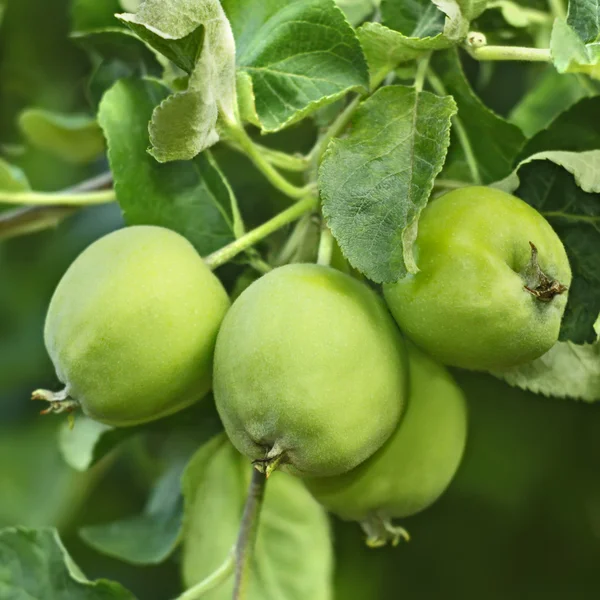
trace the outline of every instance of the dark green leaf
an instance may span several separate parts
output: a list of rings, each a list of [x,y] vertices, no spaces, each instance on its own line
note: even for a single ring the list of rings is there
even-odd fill
[[[135,600],[135,597],[118,583],[105,580],[100,580],[93,582],[88,581],[75,564],[62,544],[57,532],[51,529],[40,529],[11,528],[0,531],[0,597],[7,600],[25,600],[38,599],[43,600]]]
[[[592,97],[583,99],[561,114],[545,129],[536,134],[525,146],[520,154],[520,159],[526,158],[536,153],[551,150],[557,150],[578,152],[592,150],[600,148],[600,121],[597,117],[600,112],[600,97]]]
[[[142,514],[110,523],[85,527],[80,530],[80,534],[84,541],[98,551],[123,561],[139,565],[159,564],[173,552],[179,540],[183,515],[183,498],[181,492],[181,477],[190,455],[188,452],[172,457],[165,471],[156,484]]]
[[[105,28],[106,27],[115,27],[120,24],[115,17],[115,13],[119,12],[122,8],[118,0],[73,0],[72,9],[72,27],[74,31],[80,32],[88,30]]]
[[[567,22],[576,32],[584,43],[598,42],[600,34],[600,2],[597,0],[569,0]]]
[[[157,163],[146,151],[148,143],[148,121],[155,106],[169,93],[161,84],[151,81],[124,80],[116,83],[105,96],[100,106],[99,121],[108,140],[110,164],[114,175],[117,196],[128,224],[152,224],[167,227],[180,233],[189,239],[201,254],[207,254],[225,245],[233,239],[233,225],[236,213],[235,200],[228,184],[211,155],[207,153],[201,154],[191,161],[179,161],[164,165]]]
[[[362,104],[356,114],[348,137],[332,141],[322,163],[319,174],[319,182],[325,216],[344,254],[351,264],[375,282],[395,281],[415,269],[412,251],[419,214],[426,205],[436,176],[442,168],[449,141],[450,120],[457,108],[452,98],[437,96],[428,92],[417,92],[413,87],[389,86],[381,89]]]
[[[531,137],[549,126],[551,122],[559,117],[559,115],[584,98],[600,94],[600,85],[582,75],[572,74],[560,74],[550,66],[533,88],[530,89],[511,113],[509,120],[519,126],[527,137]]]
[[[408,37],[423,38],[436,36],[443,32],[445,16],[431,0],[381,0],[382,23],[388,27],[396,30]]]
[[[238,67],[250,75],[255,98],[256,112],[264,131],[277,131],[303,118],[323,105],[334,101],[350,91],[368,88],[368,71],[360,45],[352,29],[332,0],[298,0],[294,2],[283,0],[224,0],[223,5],[231,22],[236,40]]]
[[[436,53],[432,60],[432,67],[444,85],[445,91],[453,96],[458,106],[457,117],[461,122],[476,165],[481,183],[489,183],[505,177],[511,172],[516,158],[525,141],[525,137],[518,127],[509,123],[486,107],[472,90],[465,76],[456,49],[441,53]],[[468,173],[467,158],[464,145],[453,130],[443,176],[456,179],[462,179],[457,173]]]

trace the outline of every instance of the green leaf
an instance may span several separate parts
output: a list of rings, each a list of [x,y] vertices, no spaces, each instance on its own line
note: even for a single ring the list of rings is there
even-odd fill
[[[389,86],[379,90],[361,105],[355,116],[350,134],[345,138],[332,141],[324,157],[319,173],[319,185],[323,202],[323,212],[336,239],[349,262],[368,277],[377,283],[394,281],[415,270],[412,247],[416,234],[418,217],[428,200],[436,176],[442,168],[449,142],[450,120],[457,108],[451,97],[442,97],[426,92],[417,92],[413,87]]]
[[[490,1],[487,5],[486,10],[493,9],[499,9],[505,21],[510,25],[517,28],[527,28],[531,26],[543,24],[550,24],[552,17],[547,13],[537,10],[529,8],[511,0],[496,0]]]
[[[584,152],[550,151],[537,153],[520,162],[514,171],[505,179],[494,184],[494,186],[510,193],[514,192],[518,187],[520,183],[519,174],[519,170],[522,166],[537,160],[548,160],[562,167],[574,176],[575,181],[580,188],[589,193],[600,193],[600,150],[595,150]]]
[[[127,13],[118,16],[139,36],[190,74],[187,89],[173,94],[163,100],[153,113],[150,128],[150,138],[153,156],[160,162],[190,159],[217,142],[219,137],[216,127],[218,115],[229,121],[235,121],[236,115],[235,44],[229,23],[218,0],[146,0],[136,14]]]
[[[356,26],[361,23],[375,11],[376,0],[335,0],[336,4],[344,13],[348,21],[352,26]]]
[[[443,33],[450,39],[456,41],[460,41],[465,38],[469,30],[469,26],[471,21],[479,16],[486,8],[488,0],[431,0],[446,16]]]
[[[108,27],[115,27],[120,25],[115,17],[115,13],[119,12],[122,8],[118,0],[72,0],[71,16],[72,18],[72,27],[74,31],[83,31]]]
[[[56,439],[58,422],[39,419],[26,427],[17,427],[13,424],[10,428],[4,427],[0,432],[0,488],[2,492],[2,501],[0,505],[0,527],[17,523],[31,527],[50,526],[63,526],[69,522],[81,501],[85,499],[89,479],[75,472],[66,465],[57,448]]]
[[[306,600],[331,600],[332,551],[326,514],[305,488],[301,480],[277,471],[268,481],[247,593],[247,600]],[[222,564],[235,543],[252,468],[248,460],[240,456],[223,434],[200,449],[190,463],[184,477],[185,508],[183,570],[185,584],[190,587],[207,577]],[[207,594],[206,600],[230,600],[234,581],[231,579],[221,587]]]
[[[101,156],[106,148],[102,132],[95,119],[86,115],[56,113],[40,109],[27,109],[20,114],[18,123],[22,133],[30,144],[68,162],[86,164],[91,162]]]
[[[20,192],[27,191],[31,189],[25,173],[19,168],[0,158],[0,191]]]
[[[568,9],[567,23],[578,35],[581,40],[585,43],[590,43],[600,41],[600,4],[599,0],[569,0]]]
[[[123,440],[128,438],[131,434],[128,428],[115,428],[98,422],[83,415],[77,415],[73,429],[66,420],[61,426],[59,433],[59,445],[61,453],[66,463],[72,468],[78,471],[86,471]]]
[[[381,24],[368,22],[364,24],[356,31],[366,57],[369,68],[371,81],[371,88],[375,88],[384,79],[387,74],[401,63],[413,60],[422,56],[433,50],[437,50],[449,47],[452,43],[442,34],[432,37],[421,38],[413,37],[408,37]]]
[[[563,398],[571,398],[591,402],[600,400],[600,343],[581,345],[577,345],[570,342],[558,342],[552,349],[541,357],[529,363],[503,371],[491,373],[497,377],[503,379],[511,385],[542,395]]]
[[[546,129],[539,132],[529,140],[518,158],[523,159],[535,153],[550,150],[558,150],[579,152],[600,148],[600,121],[597,117],[600,112],[600,97],[594,97],[581,100],[557,116],[555,120],[550,123]]]
[[[145,508],[142,514],[110,523],[83,527],[80,531],[80,535],[85,542],[98,551],[126,562],[138,565],[149,565],[161,563],[173,552],[179,541],[183,516],[183,497],[181,491],[181,477],[191,454],[189,451],[179,453],[169,458],[169,462],[161,477],[156,483]]]
[[[600,94],[600,85],[580,75],[572,74],[559,74],[555,69],[550,67],[543,75],[534,87],[530,89],[510,114],[509,120],[520,127],[527,137],[531,137],[549,126],[559,115],[584,98]]]
[[[153,76],[157,78],[165,78],[165,70],[160,63],[158,54],[141,40],[131,31],[122,27],[112,27],[72,33],[71,38],[89,54],[93,66],[93,70],[88,83],[88,94],[94,105],[98,105],[103,95],[116,81],[130,77]]]
[[[62,544],[57,532],[51,529],[28,529],[19,527],[0,530],[0,597],[12,600],[27,600],[31,599],[58,600],[62,599],[77,600],[135,600],[135,597],[118,583],[105,580],[88,581],[75,564]]]
[[[352,90],[362,90],[368,88],[368,70],[360,45],[352,29],[332,0],[298,0],[291,2],[284,0],[224,0],[223,5],[232,25],[237,45],[237,67],[251,76],[257,113],[264,132],[278,131],[300,120],[320,107],[336,100]]]
[[[509,192],[516,190],[516,194],[534,207],[548,220],[563,242],[572,268],[573,278],[569,291],[569,298],[560,333],[560,341],[569,341],[579,344],[590,343],[596,340],[594,325],[600,311],[600,264],[597,258],[600,253],[600,150],[585,153],[547,152],[532,156],[517,166],[518,176],[513,175],[496,185]]]
[[[471,88],[464,73],[456,49],[441,53],[436,53],[432,59],[431,67],[443,83],[445,93],[452,95],[458,106],[457,117],[461,123],[482,183],[490,183],[506,176],[511,172],[515,159],[525,142],[525,137],[519,128],[497,115],[484,105]],[[471,176],[467,161],[468,156],[463,142],[453,128],[448,155],[442,176],[452,179],[470,180]]]
[[[121,8],[126,11],[129,12],[135,12],[139,9],[140,5],[143,0],[120,0]]]
[[[237,209],[233,193],[210,153],[203,153],[191,161],[178,162],[162,165],[153,160],[146,150],[148,142],[147,122],[154,108],[167,94],[167,90],[159,83],[152,81],[123,80],[116,83],[105,95],[101,104],[98,117],[108,141],[109,159],[114,177],[118,200],[128,224],[152,224],[166,227],[178,232],[190,240],[201,254],[206,255],[232,241]]]
[[[382,0],[381,5],[382,22],[385,26],[398,31],[408,37],[419,38],[428,38],[437,36],[443,32],[445,16],[431,0]]]
[[[560,19],[556,19],[553,26],[550,44],[550,49],[554,65],[559,73],[573,72],[578,72],[587,74],[595,78],[600,79],[600,43],[595,43],[585,44],[574,30],[566,23]]]

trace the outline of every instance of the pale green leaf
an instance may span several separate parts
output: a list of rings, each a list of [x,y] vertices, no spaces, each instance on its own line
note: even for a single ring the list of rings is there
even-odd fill
[[[165,87],[154,81],[123,80],[116,83],[105,95],[100,106],[99,119],[108,141],[109,159],[114,177],[118,200],[128,224],[155,224],[175,230],[190,240],[201,254],[205,255],[229,243],[234,237],[234,230],[240,230],[237,205],[232,190],[211,154],[204,152],[191,161],[178,161],[162,165],[156,162],[146,151],[148,143],[147,123],[154,108],[168,93]]]
[[[412,253],[418,218],[429,198],[435,178],[442,168],[449,143],[450,120],[457,106],[450,96],[442,97],[426,92],[417,92],[413,87],[389,86],[379,90],[361,105],[355,116],[350,134],[345,138],[333,140],[323,160],[319,173],[319,182],[324,214],[345,256],[354,267],[377,283],[394,281],[416,269]]]
[[[218,141],[219,137],[216,126],[219,114],[228,121],[235,121],[236,115],[235,44],[229,22],[218,0],[146,0],[136,14],[127,13],[118,16],[126,23],[145,41],[190,73],[187,90],[170,95],[155,109],[150,127],[150,138],[153,156],[161,162],[190,159]]]
[[[578,35],[567,23],[560,19],[556,19],[552,31],[550,45],[550,49],[554,65],[560,74],[568,72],[577,73],[584,73],[595,78],[600,78],[600,43],[593,43],[585,44]]]
[[[302,481],[284,473],[275,472],[268,481],[261,516],[246,598],[250,600],[331,600],[332,552],[327,516],[305,488]],[[238,454],[224,435],[214,439],[199,450],[187,468],[184,478],[185,507],[183,570],[185,583],[191,587],[206,577],[222,564],[235,543],[252,469],[250,462]],[[221,587],[205,595],[206,600],[231,600],[233,584],[232,578]]]
[[[143,0],[120,0],[121,8],[126,11],[131,13],[135,12],[139,9],[140,5]]]
[[[0,158],[0,191],[19,192],[27,191],[31,189],[25,173],[19,168]]]
[[[351,25],[356,26],[361,23],[374,12],[376,3],[375,0],[335,0],[336,4],[344,13],[347,19]]]
[[[511,26],[519,28],[526,28],[533,25],[548,24],[551,22],[551,16],[547,13],[529,8],[511,0],[497,0],[487,3],[487,9],[492,9],[496,8],[500,10],[505,21]]]
[[[21,131],[30,144],[68,162],[85,164],[94,160],[103,154],[105,149],[105,144],[102,132],[95,119],[87,115],[56,113],[40,109],[27,109],[19,115],[18,124]]]
[[[567,23],[578,35],[581,40],[585,43],[600,41],[600,0],[569,0],[568,5],[568,10]]]
[[[406,36],[381,24],[368,22],[364,24],[357,30],[357,34],[363,48],[369,67],[372,88],[377,86],[389,72],[401,63],[413,60],[431,51],[449,47],[452,43],[442,33],[434,37],[419,38]]]
[[[541,357],[529,363],[492,374],[506,381],[511,385],[542,395],[563,398],[571,398],[591,402],[600,400],[600,343],[581,345],[577,345],[570,342],[559,342],[548,352]]]
[[[600,150],[593,150],[584,152],[548,151],[535,154],[520,162],[511,174],[504,179],[493,184],[497,188],[510,193],[514,192],[520,184],[519,171],[522,166],[537,160],[547,160],[561,166],[573,175],[578,186],[588,193],[600,193]]]
[[[368,70],[359,42],[340,9],[330,0],[297,0],[291,3],[284,0],[223,0],[223,5],[233,28],[237,46],[237,66],[251,77],[256,111],[264,132],[277,131],[294,123],[326,104],[331,103],[352,90],[360,90],[368,88]]]
[[[443,31],[447,38],[456,42],[462,41],[467,35],[470,26],[470,22],[478,16],[485,10],[488,0],[431,0],[446,16],[446,18]]]
[[[105,580],[88,581],[71,558],[54,529],[28,529],[19,527],[0,530],[0,597],[9,600],[27,600],[31,599],[56,600],[68,599],[73,600],[135,600],[135,597],[118,583]]]
[[[111,449],[123,438],[122,432],[127,430],[114,428],[82,415],[77,415],[73,428],[67,420],[63,423],[59,432],[59,445],[61,453],[66,463],[72,468],[78,471],[86,471]],[[108,438],[113,440],[107,444]]]

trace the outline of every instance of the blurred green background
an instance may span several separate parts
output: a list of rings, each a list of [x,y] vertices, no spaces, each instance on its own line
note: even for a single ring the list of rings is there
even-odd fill
[[[337,560],[336,589],[338,600],[459,598],[463,600],[548,599],[592,600],[600,597],[600,406],[543,398],[511,388],[487,375],[455,372],[470,404],[470,435],[465,460],[448,493],[429,510],[404,522],[413,541],[391,549],[367,550],[358,526],[336,522],[334,528]],[[82,210],[51,230],[0,242],[0,527],[57,525],[69,550],[88,577],[117,579],[143,600],[165,600],[179,593],[178,553],[159,567],[134,567],[106,557],[86,547],[77,534],[81,526],[121,518],[141,511],[154,477],[143,448],[134,440],[121,448],[118,455],[82,474],[69,469],[60,456],[55,436],[61,419],[38,417],[39,407],[28,401],[32,389],[58,385],[44,348],[42,334],[45,311],[54,287],[74,257],[99,236],[123,225],[117,205]],[[35,190],[57,190],[107,170],[103,158],[88,166],[74,165],[24,143],[15,122],[20,110],[31,107],[91,114],[89,78],[93,68],[90,58],[69,39],[71,4],[68,0],[0,0],[0,155],[23,168]],[[242,208],[249,223],[260,221],[282,202],[240,156],[219,149],[217,155],[243,203]],[[482,94],[491,105],[506,114],[514,104],[530,73],[513,66],[486,73]],[[305,124],[275,138],[280,147],[291,141],[295,150],[307,148],[315,131]],[[468,65],[473,79],[483,75]]]

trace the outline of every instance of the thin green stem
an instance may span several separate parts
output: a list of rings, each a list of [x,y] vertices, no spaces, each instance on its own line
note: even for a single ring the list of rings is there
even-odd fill
[[[290,182],[276,170],[263,153],[261,149],[253,141],[243,127],[233,122],[223,122],[223,126],[226,137],[235,143],[242,150],[273,186],[289,197],[297,199],[306,196],[309,192],[312,186],[298,187]]]
[[[567,15],[564,4],[562,0],[548,0],[548,3],[551,10],[552,14],[555,18],[565,19]]]
[[[490,46],[475,48],[470,48],[469,51],[472,57],[481,61],[508,61],[512,60],[517,61],[551,62],[551,55],[549,49],[543,49],[526,47],[510,46]]]
[[[235,549],[235,578],[233,600],[245,600],[247,587],[251,565],[251,560],[256,540],[267,479],[266,475],[253,468],[252,475]]]
[[[83,193],[72,193],[64,192],[60,193],[28,192],[12,192],[0,191],[0,203],[5,203],[17,205],[34,206],[51,206],[56,205],[81,207],[108,203],[116,200],[115,191],[111,190],[92,191]]]
[[[329,228],[323,219],[321,227],[321,233],[319,243],[317,263],[324,266],[329,266],[331,262],[333,250],[334,238]]]
[[[474,184],[481,184],[481,179],[477,161],[465,128],[458,116],[454,116],[452,120],[454,130],[458,138],[464,153],[465,157]],[[434,91],[438,94],[444,96],[448,94],[442,82],[430,68],[427,75],[428,80]]]
[[[58,205],[54,206],[38,206],[21,208],[5,211],[0,213],[0,240],[12,238],[37,232],[49,228],[57,226],[62,220],[77,211],[78,207],[72,207]]]
[[[417,91],[422,92],[427,72],[431,55],[427,53],[427,55],[421,58],[418,62],[417,70],[414,82],[414,86]]]
[[[291,172],[301,172],[305,171],[308,165],[308,161],[306,157],[297,155],[293,155],[270,148],[254,142],[256,148],[272,166]],[[224,140],[233,148],[242,152],[244,151],[239,143],[233,140]]]
[[[234,573],[235,567],[235,554],[233,550],[219,568],[206,578],[176,598],[176,600],[198,600],[205,596],[210,591],[215,589],[224,583]]]
[[[362,96],[356,96],[338,116],[328,129],[323,136],[321,136],[311,151],[308,156],[309,161],[317,168],[325,151],[331,140],[341,134],[349,123],[363,98]]]
[[[445,189],[458,189],[472,185],[472,183],[463,181],[456,180],[442,179],[436,179],[434,183],[434,187]]]
[[[316,208],[318,204],[316,196],[309,196],[294,204],[271,219],[260,226],[250,231],[241,237],[206,257],[205,262],[211,269],[215,269],[229,261],[242,252],[282,227],[294,221],[306,213]]]

